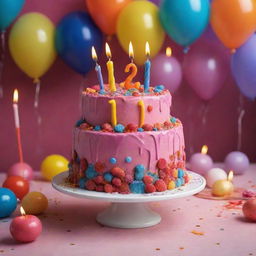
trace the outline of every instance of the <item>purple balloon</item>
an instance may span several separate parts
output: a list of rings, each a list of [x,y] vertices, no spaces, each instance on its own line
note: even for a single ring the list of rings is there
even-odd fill
[[[249,160],[247,156],[243,153],[238,151],[233,151],[227,155],[224,161],[225,165],[225,170],[228,171],[233,170],[234,172],[234,174],[243,174],[249,167]]]
[[[229,71],[229,65],[227,52],[222,45],[216,42],[212,42],[204,39],[205,40],[201,40],[193,46],[185,56],[184,61],[184,74],[189,84],[200,98],[207,101],[213,98],[219,91],[223,85]]]
[[[241,46],[233,55],[231,61],[231,67],[232,73],[235,79],[236,83],[240,90],[243,95],[253,100],[256,96],[256,78],[255,74],[256,70],[256,35],[254,34],[253,34],[246,43]]]
[[[151,0],[149,1],[157,5],[158,7],[160,4],[161,0]]]
[[[169,57],[164,54],[160,54],[152,60],[152,66],[154,67],[151,72],[151,80],[153,85],[158,85],[162,84],[163,85],[173,93],[177,90],[180,85],[182,78],[182,72],[180,64],[178,60],[174,57]]]

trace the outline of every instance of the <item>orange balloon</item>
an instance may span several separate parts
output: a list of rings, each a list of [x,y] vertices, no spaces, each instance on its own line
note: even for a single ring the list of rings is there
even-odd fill
[[[212,0],[211,15],[211,25],[214,31],[218,37],[226,47],[231,49],[235,49],[239,47],[253,34],[256,29],[256,0],[234,0],[230,1],[226,0]]]
[[[131,0],[85,0],[90,14],[94,21],[103,32],[108,35],[112,35],[116,33],[116,27],[118,16],[121,11],[125,6],[131,2],[133,1]]]

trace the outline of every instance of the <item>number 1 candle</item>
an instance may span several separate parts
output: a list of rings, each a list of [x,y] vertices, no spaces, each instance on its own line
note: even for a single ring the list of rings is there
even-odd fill
[[[115,92],[116,90],[115,82],[114,71],[113,61],[111,61],[111,53],[109,45],[106,43],[105,47],[106,49],[106,54],[108,58],[107,64],[108,74],[108,80],[110,88],[111,93],[112,92]]]
[[[112,100],[109,100],[109,104],[111,105],[111,123],[113,127],[117,125],[117,121],[116,106],[116,102],[113,98]]]
[[[138,105],[140,111],[139,126],[140,127],[142,127],[144,125],[145,117],[145,109],[144,102],[143,100],[139,100]]]
[[[96,66],[95,65],[95,70],[97,74],[98,82],[99,80],[100,90],[102,92],[104,92],[104,86],[101,70],[101,68],[97,61],[98,61],[98,60],[95,48],[93,46],[92,48],[92,57],[95,62]]]
[[[23,155],[21,142],[20,129],[19,113],[18,108],[18,91],[19,90],[15,89],[13,95],[13,105],[14,117],[16,132],[17,143],[18,147],[19,157],[20,162],[23,162]]]
[[[151,63],[149,59],[150,53],[149,43],[147,42],[146,41],[145,50],[147,58],[146,63],[145,61],[144,72],[144,91],[147,92],[148,92],[150,84],[150,73]]]

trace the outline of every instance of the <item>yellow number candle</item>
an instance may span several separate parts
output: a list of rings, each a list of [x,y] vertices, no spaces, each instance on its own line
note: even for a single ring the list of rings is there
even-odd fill
[[[138,103],[138,105],[140,109],[140,118],[139,125],[141,128],[144,124],[145,116],[145,110],[144,101],[142,100],[141,99]]]
[[[115,92],[116,90],[115,82],[114,71],[113,61],[111,61],[111,53],[109,45],[106,43],[105,47],[106,49],[106,54],[108,58],[107,64],[108,74],[108,80],[110,88],[111,93],[112,92]]]
[[[109,104],[111,105],[111,123],[113,127],[117,125],[117,121],[116,108],[116,102],[113,98],[112,100],[109,100]]]

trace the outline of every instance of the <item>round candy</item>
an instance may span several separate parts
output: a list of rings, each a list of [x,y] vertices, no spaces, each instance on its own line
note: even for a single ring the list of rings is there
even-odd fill
[[[32,180],[34,175],[32,167],[26,163],[22,162],[20,162],[13,164],[9,169],[7,174],[9,175],[7,176],[20,176],[28,180]]]
[[[26,213],[26,214],[30,214],[35,215],[39,214],[43,212],[47,209],[48,205],[48,200],[45,195],[40,192],[39,192],[34,191],[29,193],[22,199],[21,204],[21,205],[24,209]]]
[[[243,174],[249,167],[249,160],[247,156],[243,153],[238,151],[234,151],[234,152],[229,153],[226,157],[224,161],[225,165],[225,169],[228,170],[226,171],[233,170],[235,175]]]
[[[17,199],[15,195],[10,189],[6,188],[0,188],[0,218],[9,217],[16,208],[17,204]]]
[[[218,180],[223,180],[227,179],[227,174],[223,169],[219,168],[213,168],[211,169],[207,172],[205,177],[206,179],[207,185],[208,187],[212,187],[214,183]]]
[[[21,200],[29,191],[29,182],[25,179],[19,176],[10,176],[4,181],[3,186],[3,187],[7,188],[13,191],[17,198],[18,198]]]
[[[40,168],[42,176],[47,180],[51,181],[53,177],[60,173],[68,170],[68,160],[64,157],[60,155],[50,155],[45,158],[41,164],[41,168]]]
[[[250,199],[246,201],[243,206],[243,213],[246,218],[252,221],[256,221],[256,199]]]

